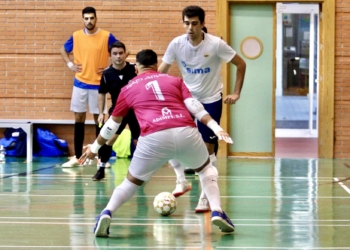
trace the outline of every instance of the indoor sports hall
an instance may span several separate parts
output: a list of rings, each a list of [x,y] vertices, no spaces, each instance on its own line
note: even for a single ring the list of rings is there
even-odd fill
[[[327,250],[350,249],[350,58],[349,29],[350,0],[199,0],[194,2],[187,0],[100,0],[80,1],[58,0],[1,0],[0,5],[1,34],[0,44],[0,249],[100,249],[260,249],[297,250],[312,249]],[[197,5],[205,10],[205,36],[217,36],[217,41],[227,43],[245,62],[246,70],[239,100],[233,105],[224,104],[220,124],[233,138],[234,144],[229,146],[220,141],[217,157],[218,181],[221,197],[221,206],[236,227],[234,233],[223,233],[211,223],[211,213],[194,213],[202,187],[196,174],[185,174],[192,189],[177,199],[176,211],[168,216],[161,216],[153,209],[153,200],[160,192],[172,192],[176,184],[176,175],[168,163],[156,171],[155,175],[138,190],[135,195],[113,214],[109,238],[97,238],[93,231],[97,217],[107,204],[115,187],[123,181],[128,170],[130,157],[111,157],[103,179],[92,181],[97,165],[61,167],[75,155],[75,135],[83,130],[75,129],[78,122],[84,129],[79,138],[84,138],[84,145],[93,143],[96,137],[96,127],[91,113],[87,112],[85,123],[80,121],[71,110],[72,93],[79,62],[74,61],[73,33],[80,30],[81,38],[89,25],[105,31],[103,39],[109,42],[112,36],[126,45],[127,61],[134,63],[139,50],[152,49],[157,53],[160,65],[171,41],[187,32],[181,10],[190,5]],[[36,129],[48,130],[68,144],[63,156],[37,156]],[[220,71],[223,99],[234,92],[238,68],[232,63],[223,63]],[[22,128],[26,133],[22,138],[22,156],[11,156],[10,152],[16,145],[15,133],[5,133],[10,128]],[[187,62],[174,63],[168,74],[182,78],[181,69]],[[97,66],[98,70],[112,64],[108,54],[94,49],[94,56],[102,55],[107,64]],[[92,6],[97,10],[97,16],[89,15],[86,21],[81,10]],[[14,143],[4,145],[6,154],[2,155],[1,141],[9,136]],[[192,74],[206,72],[202,67],[187,70]],[[210,57],[211,53],[203,53],[203,61]],[[107,102],[111,105],[111,99],[108,95]],[[84,61],[90,67],[89,60]]]

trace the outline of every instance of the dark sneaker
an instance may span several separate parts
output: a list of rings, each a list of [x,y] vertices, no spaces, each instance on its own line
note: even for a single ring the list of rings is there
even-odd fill
[[[111,217],[111,213],[109,210],[105,210],[97,217],[96,218],[96,223],[94,229],[94,233],[96,237],[108,237],[109,235],[109,229],[111,221],[112,215]]]
[[[99,181],[105,178],[105,169],[103,168],[99,168],[97,172],[96,173],[92,178],[93,181]]]
[[[195,171],[192,169],[185,169],[184,172],[186,174],[195,174]]]
[[[212,221],[214,225],[218,226],[220,228],[221,232],[234,232],[234,225],[224,212],[214,211],[212,211],[212,217],[211,221]]]

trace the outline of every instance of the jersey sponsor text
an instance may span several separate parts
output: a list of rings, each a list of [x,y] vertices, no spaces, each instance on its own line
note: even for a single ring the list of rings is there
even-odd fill
[[[186,63],[182,61],[182,66],[185,67],[187,73],[192,74],[205,74],[210,73],[210,67],[202,68],[192,68],[188,67]]]

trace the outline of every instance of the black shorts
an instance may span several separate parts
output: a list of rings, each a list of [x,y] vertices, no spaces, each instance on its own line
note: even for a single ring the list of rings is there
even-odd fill
[[[220,100],[213,103],[206,104],[202,103],[205,109],[215,121],[220,125],[220,121],[222,113],[222,99],[220,99]],[[204,142],[212,144],[216,144],[218,139],[214,132],[205,125],[202,123],[197,121],[197,123],[198,129],[201,134],[204,141]]]

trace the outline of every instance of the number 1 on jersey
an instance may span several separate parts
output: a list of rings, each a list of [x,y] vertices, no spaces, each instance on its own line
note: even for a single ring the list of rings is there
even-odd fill
[[[155,95],[157,100],[161,101],[165,101],[165,99],[162,93],[157,80],[156,80],[148,82],[146,85],[145,84],[147,90],[151,88],[152,88],[152,90]]]

